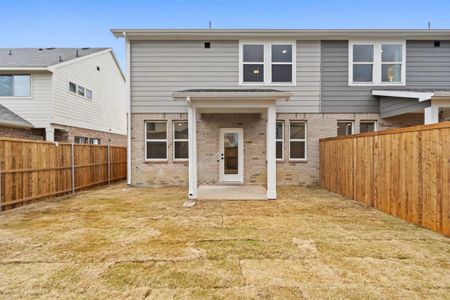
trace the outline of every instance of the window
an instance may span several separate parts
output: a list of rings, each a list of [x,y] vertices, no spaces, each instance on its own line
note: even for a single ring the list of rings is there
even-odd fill
[[[371,132],[373,132],[377,130],[376,123],[376,121],[360,121],[360,133]]]
[[[277,121],[276,124],[276,159],[281,160],[285,159],[284,158],[284,144],[284,125],[283,121]]]
[[[145,160],[167,160],[167,122],[163,121],[158,122],[145,122],[145,126],[146,130],[145,135]]]
[[[90,138],[89,140],[90,144],[96,145],[100,145],[101,144],[101,140],[98,138]]]
[[[76,93],[77,89],[77,87],[75,83],[69,82],[69,91],[73,93]]]
[[[174,131],[174,158],[175,160],[180,159],[188,159],[188,122],[184,121],[176,121],[173,123]]]
[[[306,153],[307,155],[306,146],[306,122],[292,121],[290,122],[289,137],[290,137],[289,144],[289,151],[291,160],[306,160]]]
[[[77,136],[75,136],[74,141],[74,143],[79,144],[88,144],[89,140],[87,137]]]
[[[78,95],[83,96],[84,98],[85,94],[85,88],[81,86],[78,86]]]
[[[405,57],[406,45],[405,41],[379,41],[361,42],[349,41],[349,85],[405,85]]]
[[[86,98],[90,100],[92,100],[92,91],[88,89],[86,89]]]
[[[259,85],[270,84],[278,85],[295,84],[295,57],[296,47],[295,42],[278,43],[258,42],[240,42],[240,84],[255,84]]]
[[[341,136],[350,135],[353,133],[353,121],[338,121],[337,124],[337,136]]]
[[[0,97],[31,97],[31,75],[0,75]]]

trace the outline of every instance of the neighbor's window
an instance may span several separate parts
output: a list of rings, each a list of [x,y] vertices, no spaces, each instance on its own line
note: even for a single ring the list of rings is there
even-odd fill
[[[77,89],[77,85],[75,83],[69,82],[69,91],[73,93],[76,93]]]
[[[176,121],[173,123],[174,135],[174,158],[175,160],[180,159],[188,159],[188,122],[184,121]]]
[[[89,140],[90,144],[96,145],[100,145],[101,144],[101,140],[98,138],[90,138]]]
[[[241,57],[242,59],[240,69],[242,84],[291,84],[295,82],[294,78],[295,72],[295,43],[260,43],[256,42],[247,43],[243,42],[241,45]]]
[[[145,126],[146,130],[145,135],[145,158],[148,160],[156,160],[167,159],[167,122],[163,121],[157,122],[145,122]]]
[[[290,160],[306,160],[306,122],[300,121],[290,121],[289,138],[290,136],[289,145]]]
[[[86,137],[79,136],[75,136],[74,141],[74,143],[79,144],[87,144],[89,143],[89,139]]]
[[[360,121],[360,133],[373,132],[377,130],[376,125],[376,121]]]
[[[337,136],[341,136],[350,135],[353,133],[353,121],[338,121],[337,124]]]
[[[284,158],[283,151],[284,147],[283,143],[284,145],[284,125],[283,121],[277,121],[276,124],[276,159],[281,160]]]
[[[88,89],[86,89],[86,98],[90,100],[92,100],[92,91]]]
[[[78,86],[78,95],[83,96],[84,98],[85,94],[85,88],[79,85]]]
[[[7,97],[31,97],[31,75],[0,75],[0,96]]]
[[[349,41],[349,75],[349,83],[355,85],[401,85],[405,84],[405,41],[393,42],[379,42],[381,41],[364,43]]]

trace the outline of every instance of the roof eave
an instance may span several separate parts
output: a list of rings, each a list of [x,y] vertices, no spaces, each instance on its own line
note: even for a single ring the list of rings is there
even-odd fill
[[[395,38],[418,39],[450,39],[450,29],[437,29],[433,30],[419,29],[402,29],[398,30],[394,29],[374,29],[370,30],[362,29],[341,29],[337,30],[321,29],[306,29],[302,30],[288,29],[190,29],[111,29],[112,34],[118,38],[126,35],[128,39],[133,40],[197,40],[208,39],[221,40],[251,38],[275,38],[310,39],[335,39],[333,40],[356,38]]]
[[[284,100],[288,101],[293,94],[289,92],[173,92],[172,97],[176,100],[184,100],[189,98],[199,100],[213,100],[220,99],[218,100],[229,99],[236,99],[259,100],[266,100],[270,99],[275,100]]]

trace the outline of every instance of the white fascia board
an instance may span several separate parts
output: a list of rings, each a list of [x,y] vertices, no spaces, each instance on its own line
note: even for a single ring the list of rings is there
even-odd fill
[[[193,100],[195,99],[198,100],[202,99],[207,100],[212,100],[235,99],[249,99],[260,100],[265,99],[284,100],[288,101],[293,94],[290,92],[173,92],[172,97],[176,100],[184,99],[184,101],[188,97]]]
[[[0,67],[0,71],[48,71],[50,70],[46,67]]]
[[[422,92],[402,91],[381,90],[373,90],[371,95],[377,96],[394,97],[405,98],[409,98],[418,99],[419,102],[421,102],[429,100],[433,97],[434,93],[435,92]]]

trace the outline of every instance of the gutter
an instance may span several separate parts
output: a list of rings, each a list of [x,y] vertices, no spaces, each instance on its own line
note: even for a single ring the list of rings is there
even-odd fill
[[[31,123],[30,125],[18,123],[6,121],[1,121],[0,119],[0,126],[15,128],[30,129],[34,128],[34,127]]]
[[[132,168],[131,163],[131,157],[132,159],[131,150],[132,145],[131,142],[131,79],[131,51],[130,42],[127,36],[126,32],[123,32],[123,36],[126,41],[126,94],[127,112],[127,183],[130,188],[132,181],[132,176],[131,172]]]

